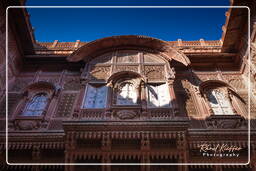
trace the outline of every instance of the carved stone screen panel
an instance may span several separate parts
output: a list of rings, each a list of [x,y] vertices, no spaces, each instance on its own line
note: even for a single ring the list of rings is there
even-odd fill
[[[58,104],[57,113],[56,112],[56,117],[68,117],[70,116],[72,112],[73,106],[74,105],[77,94],[75,93],[65,93],[61,95],[61,98]]]
[[[107,86],[102,86],[98,87],[88,84],[86,93],[85,94],[83,108],[105,108],[106,106],[107,90]]]
[[[150,84],[147,86],[148,98],[148,107],[154,108],[155,107],[171,107],[171,100],[169,92],[169,89],[167,84]]]
[[[217,90],[210,90],[207,95],[208,97],[209,102],[211,107],[212,107],[213,113],[216,115],[230,115],[234,114],[232,107],[230,103],[229,99],[227,99],[221,91]]]

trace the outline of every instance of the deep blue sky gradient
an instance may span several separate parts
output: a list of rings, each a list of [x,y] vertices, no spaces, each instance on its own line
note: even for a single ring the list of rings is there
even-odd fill
[[[27,10],[29,11],[32,25],[35,29],[35,34],[36,40],[43,42],[50,42],[57,40],[64,42],[80,40],[83,41],[90,41],[101,38],[116,35],[145,35],[169,41],[173,41],[178,39],[187,40],[198,40],[203,37],[206,40],[216,40],[220,39],[222,32],[221,28],[225,22],[225,13],[228,8],[210,8],[204,9],[200,8],[194,9],[179,9],[175,8],[167,9],[152,9],[154,8],[146,9],[119,9],[101,9],[97,8],[91,9],[85,8],[81,9],[63,8],[65,9],[47,8],[31,8]],[[51,5],[65,6],[70,5],[97,6],[102,5],[115,6],[117,5],[122,6],[126,5],[135,6],[183,6],[185,5],[190,6],[200,5],[198,6],[229,6],[229,0],[205,0],[189,1],[182,0],[175,2],[170,1],[142,0],[138,1],[132,0],[107,1],[99,0],[90,1],[68,0],[57,1],[45,0],[28,0],[26,4],[35,6],[42,5],[48,6]]]

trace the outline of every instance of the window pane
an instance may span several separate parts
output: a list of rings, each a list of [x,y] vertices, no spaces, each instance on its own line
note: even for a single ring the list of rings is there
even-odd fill
[[[168,84],[162,84],[160,85],[149,85],[147,86],[148,94],[148,106],[151,107],[170,107],[170,98],[169,89],[167,85]]]
[[[131,83],[124,83],[124,84],[119,87],[122,87],[118,90],[117,94],[116,103],[118,105],[133,105],[137,104],[137,95],[136,90],[133,84]]]
[[[148,106],[151,107],[158,107],[159,105],[159,98],[157,86],[150,85],[149,84],[147,88],[148,90]]]
[[[210,92],[209,90],[208,96],[207,94],[208,98],[208,99],[213,110],[214,114],[219,115],[225,115],[225,114],[227,115],[234,114],[232,110],[232,107],[229,101],[229,99],[227,99],[221,91],[217,90],[211,90]]]
[[[169,90],[167,84],[163,84],[158,86],[159,102],[159,106],[162,107],[169,107],[170,105],[170,97]]]
[[[104,108],[106,105],[107,89],[107,87],[106,86],[96,87],[93,86],[88,84],[87,87],[87,92],[85,94],[85,98],[83,107],[86,108]]]
[[[41,94],[34,96],[32,100],[28,102],[27,103],[23,113],[21,114],[24,116],[38,116],[42,114],[45,109],[47,105],[47,98],[46,94]]]

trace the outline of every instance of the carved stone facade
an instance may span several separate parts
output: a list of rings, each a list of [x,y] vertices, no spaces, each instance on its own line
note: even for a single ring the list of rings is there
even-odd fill
[[[0,82],[1,86],[0,109],[0,129],[1,133],[0,146],[0,168],[7,170],[63,170],[68,171],[91,170],[135,170],[148,171],[167,170],[190,171],[199,170],[220,171],[236,169],[241,170],[255,170],[256,155],[256,138],[254,134],[256,129],[255,66],[254,60],[256,27],[252,27],[251,39],[251,56],[252,62],[248,61],[248,54],[244,42],[234,38],[237,34],[230,36],[233,32],[226,23],[222,41],[208,41],[202,40],[196,41],[163,41],[155,38],[144,36],[116,36],[104,38],[89,43],[83,42],[35,42],[31,29],[28,16],[26,11],[21,11],[11,15],[19,15],[19,19],[15,18],[9,22],[17,25],[10,30],[9,69],[8,88],[8,126],[8,163],[15,163],[102,163],[155,163],[170,163],[174,165],[129,165],[125,166],[117,165],[51,165],[45,166],[33,165],[17,166],[5,164],[5,126],[5,114],[6,103],[2,86],[6,82],[2,76],[4,48],[0,48]],[[240,157],[216,156],[209,156],[201,150],[205,145],[209,147],[223,146],[236,148],[235,154]],[[243,26],[237,26],[232,21],[245,20],[245,16],[235,11],[227,11],[227,20],[233,28],[238,28],[244,31]],[[237,166],[189,165],[176,165],[181,163],[227,163],[242,164]],[[2,9],[8,4],[1,4],[0,17],[0,35],[5,34],[2,28],[4,24]],[[248,145],[248,126],[249,122],[251,127],[251,136],[250,149]],[[38,115],[28,114],[27,110],[37,111],[42,108]],[[248,149],[251,153],[251,161],[248,165],[244,165],[248,160]],[[234,153],[224,152],[221,155],[231,155]],[[237,1],[232,1],[232,5],[240,5]],[[25,38],[29,38],[30,43],[24,43]],[[14,34],[23,30],[25,34]],[[0,36],[0,41],[4,42],[4,36]],[[248,72],[252,79],[248,81]],[[35,98],[43,94],[44,98]],[[17,44],[22,52],[18,52]],[[240,48],[232,50],[232,46]],[[256,17],[253,11],[252,16]]]

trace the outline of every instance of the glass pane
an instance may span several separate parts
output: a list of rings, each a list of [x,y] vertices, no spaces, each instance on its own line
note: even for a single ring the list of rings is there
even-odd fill
[[[214,112],[214,114],[217,114],[222,115],[229,114],[227,115],[233,114],[232,107],[229,101],[229,99],[227,99],[221,91],[216,90],[212,90],[209,94],[208,97],[210,104]]]
[[[136,90],[133,84],[131,83],[125,83],[125,84],[121,86],[121,88],[117,94],[117,99],[116,104],[119,105],[133,105],[137,104],[137,95]]]
[[[163,84],[158,86],[159,102],[159,106],[162,107],[169,107],[170,105],[170,97],[169,90],[167,84]]]
[[[148,85],[147,90],[148,88],[148,106],[151,107],[170,107],[170,98],[169,89],[167,85],[168,84],[162,84],[160,85]]]
[[[151,107],[158,107],[159,105],[159,98],[157,86],[150,85],[149,84],[147,88],[148,90],[148,106]]]
[[[107,88],[106,86],[103,86],[98,88],[97,89],[96,97],[95,102],[95,106],[93,107],[98,108],[105,108],[106,106],[106,102]]]
[[[83,107],[86,108],[104,108],[106,105],[107,87],[106,86],[96,87],[95,87],[91,85],[87,85],[87,92],[85,94],[85,98]]]
[[[35,96],[34,96],[32,100],[27,103],[24,111],[22,115],[27,116],[38,116],[42,114],[45,109],[47,105],[47,96],[44,94],[40,94]]]

